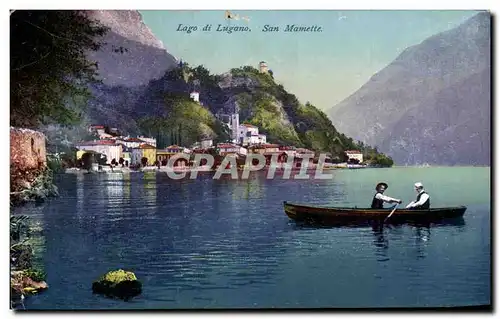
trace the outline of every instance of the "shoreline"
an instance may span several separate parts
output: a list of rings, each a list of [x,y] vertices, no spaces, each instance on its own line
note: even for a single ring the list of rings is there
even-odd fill
[[[215,167],[205,166],[167,166],[147,166],[138,168],[120,167],[100,166],[99,169],[89,169],[74,167],[64,169],[64,173],[69,174],[96,173],[124,173],[147,172],[215,172],[219,170],[225,171],[234,169],[234,166],[223,168],[219,165]],[[237,171],[249,171],[253,172],[260,171],[267,171],[273,169],[276,171],[287,171],[298,172],[302,170],[310,171],[312,170],[333,171],[331,170],[354,169],[381,168],[390,168],[369,165],[351,164],[343,163],[333,164],[329,163],[321,167],[320,165],[313,163],[309,163],[305,169],[302,165],[298,166],[286,165],[286,163],[280,163],[277,165],[266,165],[261,168],[255,169],[257,165],[238,165],[236,168]]]
[[[143,173],[147,172],[164,173],[192,173],[196,172],[203,173],[215,173],[220,168],[215,168],[201,167],[197,168],[189,167],[180,167],[172,169],[171,167],[165,166],[159,168],[156,166],[148,166],[138,169],[133,169],[126,167],[116,167],[112,169],[108,167],[105,169],[95,171],[81,168],[67,168],[62,172],[58,173],[67,174],[73,174],[77,175],[86,174],[108,174],[123,173]],[[322,171],[326,172],[342,170],[343,171],[347,170],[370,169],[379,169],[400,168],[413,169],[417,168],[421,169],[430,168],[491,168],[491,166],[484,165],[454,166],[446,166],[442,165],[438,166],[419,166],[401,166],[381,167],[373,166],[355,167],[337,166],[323,167]],[[273,169],[277,172],[282,172],[287,171],[294,172],[300,172],[302,168],[292,167],[293,168],[281,167],[276,167],[266,166],[259,170],[250,170],[250,172],[267,171]],[[318,166],[310,166],[304,171],[309,172],[318,170]],[[243,165],[237,168],[238,173],[249,169]],[[12,196],[17,194],[11,193]]]

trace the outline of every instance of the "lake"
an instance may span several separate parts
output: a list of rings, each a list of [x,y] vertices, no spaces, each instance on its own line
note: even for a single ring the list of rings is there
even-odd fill
[[[454,167],[402,168],[338,170],[330,180],[267,180],[263,173],[254,173],[249,180],[211,179],[211,175],[201,175],[195,180],[171,180],[164,174],[151,173],[63,175],[56,176],[61,196],[40,206],[30,205],[14,209],[12,214],[26,214],[43,227],[43,240],[37,240],[40,262],[47,272],[48,290],[25,301],[25,309],[139,309],[246,308],[429,307],[491,304],[490,187],[490,168]],[[423,183],[431,198],[432,207],[466,205],[467,210],[462,220],[425,227],[404,225],[377,229],[370,227],[333,227],[317,228],[297,225],[286,216],[283,210],[283,201],[323,205],[367,207],[371,202],[376,184],[381,181],[389,184],[386,195],[402,199],[405,205],[416,197],[412,184],[418,181]],[[127,302],[109,299],[91,293],[92,282],[105,272],[118,268],[132,270],[143,283],[143,291],[141,295]]]

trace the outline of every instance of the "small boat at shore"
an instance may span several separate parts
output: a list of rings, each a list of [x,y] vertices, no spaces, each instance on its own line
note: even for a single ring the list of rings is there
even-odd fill
[[[391,208],[384,209],[335,207],[311,206],[292,204],[284,201],[284,208],[286,215],[293,220],[303,222],[309,222],[317,224],[348,224],[359,223],[382,222],[388,217],[392,210]],[[389,223],[423,222],[430,222],[453,218],[459,218],[463,216],[466,210],[466,206],[458,206],[456,207],[450,207],[434,208],[423,210],[396,209],[392,215],[387,221]]]

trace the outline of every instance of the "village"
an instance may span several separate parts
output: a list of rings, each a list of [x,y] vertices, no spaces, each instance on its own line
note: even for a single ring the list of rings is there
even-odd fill
[[[227,112],[216,113],[216,118],[226,125],[231,138],[223,143],[214,143],[213,139],[206,137],[188,147],[177,145],[171,145],[161,149],[157,147],[157,140],[152,137],[138,136],[134,137],[121,135],[119,129],[98,124],[89,126],[87,130],[97,138],[92,141],[79,142],[75,146],[78,150],[76,154],[76,167],[66,170],[72,172],[84,169],[91,171],[143,170],[185,170],[194,167],[194,154],[211,154],[216,159],[211,167],[205,167],[206,170],[216,170],[226,156],[234,156],[238,167],[243,167],[248,154],[261,154],[266,158],[266,166],[271,165],[271,158],[279,166],[292,165],[293,169],[300,169],[302,165],[302,159],[307,159],[307,167],[313,170],[317,166],[320,155],[311,150],[288,145],[282,145],[267,143],[267,138],[265,134],[260,133],[257,126],[247,123],[240,123],[238,110],[236,106]],[[346,162],[339,163],[328,154],[322,164],[325,169],[348,168],[366,168],[362,153],[357,150],[346,150],[345,155]],[[190,94],[190,98],[195,102],[200,104],[200,93],[194,89]],[[260,61],[259,68],[260,73],[270,73],[266,61]],[[174,162],[169,164],[169,160],[174,156],[180,154],[188,154],[188,156],[176,157]],[[293,156],[293,162],[288,160]]]
[[[318,163],[318,156],[311,150],[290,146],[267,143],[265,134],[259,134],[259,128],[247,123],[235,125],[234,116],[232,123],[227,123],[231,130],[232,140],[225,143],[214,144],[212,139],[206,138],[188,147],[172,145],[162,149],[157,148],[157,142],[155,138],[142,136],[133,137],[129,136],[123,136],[113,133],[120,131],[116,128],[107,128],[103,125],[92,125],[88,128],[90,133],[95,134],[98,138],[94,140],[81,142],[75,145],[78,150],[76,154],[76,167],[67,169],[68,172],[78,171],[82,169],[105,172],[109,171],[138,170],[188,170],[194,166],[194,155],[199,154],[210,154],[214,156],[216,162],[210,167],[204,167],[208,170],[216,170],[226,156],[234,156],[238,167],[244,167],[247,154],[260,154],[265,157],[267,166],[271,164],[273,156],[278,165],[283,165],[287,162],[289,157],[293,157],[293,169],[300,169],[303,159],[308,159],[308,168],[314,169]],[[332,163],[331,158],[327,156],[324,165],[325,169],[344,168],[363,168],[363,155],[358,151],[345,151],[349,162],[341,163]],[[173,163],[168,163],[172,157],[181,154],[187,154],[187,156],[177,157]]]

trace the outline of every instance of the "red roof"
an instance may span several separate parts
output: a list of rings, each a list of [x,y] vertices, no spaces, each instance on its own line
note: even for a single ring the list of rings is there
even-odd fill
[[[279,145],[277,144],[264,144],[264,147],[267,148],[279,148]]]
[[[155,149],[157,148],[149,144],[145,143],[146,144],[142,144],[138,147],[141,149]]]
[[[259,149],[268,148],[279,148],[279,145],[277,144],[257,144],[259,145],[255,145],[250,148],[254,148]]]
[[[302,154],[300,153],[305,154],[310,154],[314,153],[314,151],[303,148],[297,148],[296,151],[297,153]]]
[[[280,155],[284,155],[282,154],[288,155],[284,152],[264,152],[263,156],[264,154],[264,156],[269,155],[275,155],[273,154]]]
[[[105,127],[102,125],[91,125],[90,127],[98,129],[101,129]]]
[[[257,127],[251,124],[246,123],[242,123],[244,124],[240,124],[246,127],[253,128],[257,128]]]
[[[193,148],[192,153],[201,154],[205,153],[209,153],[210,148],[196,148],[198,149],[194,149]]]
[[[104,140],[88,141],[80,143],[78,145],[82,146],[86,146],[103,145],[117,145],[115,142],[115,140],[105,139]]]
[[[176,145],[172,145],[170,146],[169,146],[165,149],[183,149],[183,147]]]
[[[357,150],[348,150],[344,152],[347,154],[361,154],[361,152]]]
[[[144,141],[140,139],[132,137],[132,138],[125,139],[126,142],[135,142],[144,143]]]
[[[237,148],[238,146],[233,144],[223,143],[222,144],[218,144],[217,147],[220,148]]]

